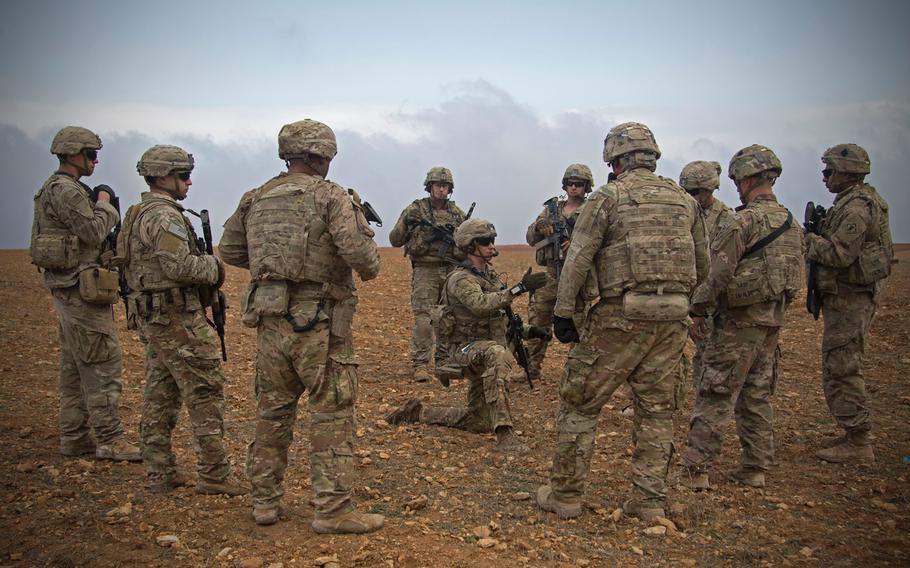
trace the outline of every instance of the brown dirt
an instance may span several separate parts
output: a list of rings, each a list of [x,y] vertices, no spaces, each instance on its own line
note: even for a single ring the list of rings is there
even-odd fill
[[[447,391],[435,384],[418,386],[408,381],[409,267],[399,250],[383,249],[383,272],[377,280],[363,284],[355,332],[362,381],[358,408],[356,497],[361,509],[387,514],[387,527],[371,536],[320,536],[312,533],[305,407],[301,412],[286,481],[286,519],[272,527],[257,527],[251,520],[248,498],[200,496],[185,488],[163,497],[145,491],[143,466],[66,458],[57,453],[57,342],[51,301],[23,251],[0,251],[0,350],[0,504],[0,562],[13,565],[103,566],[139,565],[312,566],[317,558],[336,555],[341,566],[688,565],[910,565],[910,464],[910,399],[905,380],[910,367],[908,311],[902,291],[910,289],[910,247],[902,246],[869,340],[866,366],[875,425],[877,465],[865,467],[822,464],[811,455],[822,436],[839,433],[827,413],[820,386],[819,352],[821,325],[794,304],[783,337],[783,375],[774,399],[778,453],[766,491],[744,490],[722,479],[737,463],[738,447],[732,425],[717,470],[715,491],[696,495],[674,484],[669,496],[680,535],[649,537],[636,520],[609,518],[629,491],[630,423],[609,406],[602,413],[583,517],[563,522],[535,508],[532,494],[545,479],[553,447],[557,386],[566,353],[564,345],[553,348],[534,392],[521,383],[512,386],[516,426],[533,450],[528,457],[503,458],[491,452],[493,438],[428,426],[389,428],[380,418],[411,396],[460,404],[466,394],[460,382]],[[255,331],[241,327],[236,309],[229,312],[228,337],[226,440],[236,475],[241,475],[245,449],[254,429],[253,369]],[[122,306],[116,306],[125,363],[122,417],[134,441],[142,402],[143,359],[138,339],[123,326]],[[504,247],[496,266],[515,277],[532,261],[529,247]],[[192,443],[184,411],[174,435],[178,462],[185,471],[194,471]],[[248,277],[244,271],[230,269],[226,293],[235,307]],[[691,400],[677,417],[676,447],[684,442]],[[492,527],[493,546],[482,548],[474,531],[478,526]],[[181,544],[166,548],[155,543],[159,535],[176,535]],[[112,524],[107,512],[129,504],[131,511]],[[405,505],[422,494],[429,505],[412,513]]]

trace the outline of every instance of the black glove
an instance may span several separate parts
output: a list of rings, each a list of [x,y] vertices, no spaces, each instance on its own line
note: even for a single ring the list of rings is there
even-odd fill
[[[520,281],[510,289],[514,297],[525,292],[532,292],[545,286],[548,281],[548,275],[544,272],[531,273],[531,268],[529,268]]]
[[[539,339],[548,340],[552,337],[551,335],[550,328],[546,326],[529,326],[527,330],[527,335],[528,339]]]
[[[556,316],[554,318],[554,333],[559,341],[562,343],[574,343],[579,341],[579,336],[573,319]]]
[[[97,202],[99,192],[104,192],[108,194],[112,203],[116,199],[116,195],[113,189],[109,186],[104,184],[99,185],[95,186],[92,192],[92,201]]]

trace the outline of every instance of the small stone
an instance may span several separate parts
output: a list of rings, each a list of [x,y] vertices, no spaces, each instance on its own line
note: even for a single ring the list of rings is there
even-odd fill
[[[10,556],[10,560],[15,561],[19,561],[23,559],[23,553],[12,553]]]
[[[144,522],[140,522],[138,526],[138,530],[141,532],[147,532],[150,530],[150,526]]]
[[[25,438],[29,436],[33,433],[33,429],[30,427],[24,427],[18,432],[18,436],[21,438]]]
[[[250,558],[242,559],[239,564],[240,568],[261,568],[264,564],[264,560],[259,557],[252,557]]]
[[[386,452],[379,452],[378,456],[379,456],[380,459],[386,460],[390,459],[390,455]]]
[[[896,528],[896,521],[892,519],[888,519],[883,523],[885,527],[892,530]]]
[[[30,462],[25,462],[23,463],[19,463],[16,467],[16,471],[22,473],[30,473],[35,471],[35,464]]]
[[[617,508],[610,514],[609,518],[615,523],[619,522],[622,517],[623,513],[621,508]]]
[[[814,551],[810,548],[808,547],[804,547],[799,550],[799,554],[807,558],[812,556],[813,552]]]
[[[590,566],[591,563],[590,560],[580,558],[576,560],[576,565],[579,566],[585,567]]]
[[[372,459],[369,457],[364,457],[361,461],[361,465],[367,466],[372,464]]]
[[[686,558],[679,561],[683,566],[693,567],[697,565],[697,563],[696,559],[690,558]]]
[[[481,539],[488,539],[491,534],[491,529],[487,526],[477,526],[472,529],[472,533],[476,538]]]
[[[267,568],[284,568],[284,564],[281,562],[276,562],[268,564]]]
[[[156,542],[159,546],[166,547],[171,547],[175,546],[180,542],[178,537],[175,535],[170,535],[166,534],[164,535],[160,535],[156,538]]]
[[[657,525],[665,527],[667,529],[667,533],[671,535],[676,534],[678,531],[676,524],[671,520],[664,517],[656,517],[655,521]]]
[[[406,508],[410,509],[414,511],[419,510],[426,508],[428,502],[428,498],[426,494],[421,494],[421,495],[409,501],[405,504]]]
[[[499,530],[500,526],[495,520],[491,520],[489,524],[488,525],[490,529],[491,532],[495,532]]]
[[[648,527],[643,530],[644,534],[651,536],[665,536],[668,530],[666,526],[659,525],[657,526]]]
[[[498,542],[496,539],[488,538],[480,538],[477,542],[478,546],[482,548],[490,548],[498,544]]]
[[[231,547],[225,547],[220,550],[216,556],[217,559],[223,559],[225,558],[231,553],[232,549]]]
[[[643,550],[642,549],[638,547],[633,545],[631,548],[632,552],[640,556],[644,554]]]
[[[339,564],[339,560],[337,554],[334,554],[330,556],[325,556],[317,557],[314,561],[314,565],[319,566],[325,566],[331,563]]]
[[[378,429],[386,429],[389,427],[389,423],[385,420],[383,419],[379,419],[374,422],[375,427]]]
[[[898,512],[898,506],[893,503],[883,501],[877,498],[872,498],[872,504],[876,507],[885,511],[894,513]]]
[[[522,501],[529,500],[531,496],[530,493],[526,492],[517,492],[512,495],[512,500],[518,501]]]

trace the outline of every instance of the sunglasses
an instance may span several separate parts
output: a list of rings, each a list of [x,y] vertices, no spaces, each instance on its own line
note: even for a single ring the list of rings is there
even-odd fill
[[[822,171],[823,178],[827,179],[828,178],[834,173],[834,169],[826,169]]]
[[[98,151],[95,149],[85,149],[84,151],[83,149],[83,154],[88,160],[92,160],[93,161],[97,159],[98,155]]]
[[[191,172],[177,172],[179,173],[175,173],[175,174],[180,180],[185,182],[189,180],[191,176]]]
[[[685,189],[686,193],[687,193],[691,196],[695,196],[700,193],[701,190],[699,189]]]
[[[475,238],[475,243],[482,246],[489,246],[494,244],[495,240],[495,238],[491,237],[484,237],[480,238]]]
[[[565,182],[566,187],[579,187],[583,188],[586,186],[586,182],[582,181],[569,180]]]

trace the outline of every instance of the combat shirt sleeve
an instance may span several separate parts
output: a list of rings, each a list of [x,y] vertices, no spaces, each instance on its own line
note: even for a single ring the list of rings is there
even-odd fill
[[[373,239],[374,232],[370,229],[363,215],[355,210],[354,204],[345,190],[335,184],[328,181],[326,211],[326,225],[340,256],[356,271],[362,280],[366,281],[374,278],[379,274],[380,264],[378,247]]]
[[[153,256],[157,258],[166,277],[181,284],[212,285],[219,283],[219,260],[214,255],[193,255],[189,243],[190,235],[184,218],[178,211],[168,206],[158,206],[141,220],[140,239],[154,251]]]
[[[748,229],[753,221],[751,214],[748,210],[744,210],[734,216],[733,220],[721,229],[711,247],[710,264],[707,277],[696,289],[692,297],[690,305],[690,312],[697,315],[704,315],[716,308],[718,297],[728,286],[734,275],[739,261],[745,251],[745,244],[748,239]]]
[[[400,247],[405,245],[409,237],[409,228],[406,223],[406,220],[413,205],[408,205],[401,213],[396,223],[390,231],[389,236],[390,244],[394,247]]]
[[[83,188],[75,182],[67,180],[54,185],[50,194],[50,204],[55,217],[85,244],[92,248],[98,248],[110,232],[119,219],[116,209],[108,203],[100,201],[93,204],[90,198]]]
[[[870,225],[870,216],[868,206],[864,199],[853,199],[847,204],[840,223],[831,231],[829,239],[812,233],[806,234],[807,252],[807,260],[835,268],[845,268],[854,263],[860,255],[865,233]]]
[[[447,294],[465,307],[476,317],[487,317],[495,315],[497,311],[511,304],[513,297],[507,289],[495,292],[484,292],[479,279],[465,272],[456,275],[448,280],[447,289]]]
[[[553,314],[560,317],[571,318],[576,312],[576,299],[594,265],[594,258],[601,246],[608,230],[610,215],[616,202],[608,194],[610,185],[592,193],[579,215],[574,229],[560,277],[557,290],[557,299]]]
[[[249,269],[249,261],[245,221],[252,201],[253,191],[245,193],[241,200],[237,209],[227,220],[223,226],[224,230],[218,246],[220,256],[224,262],[242,268]]]
[[[545,207],[544,210],[539,214],[528,228],[526,234],[526,241],[528,245],[533,246],[538,242],[544,238],[537,230],[537,224],[548,215]]]
[[[693,199],[692,208],[694,220],[692,230],[694,245],[696,272],[696,286],[704,282],[708,274],[709,268],[709,260],[708,237],[704,216],[700,214],[700,209]]]

